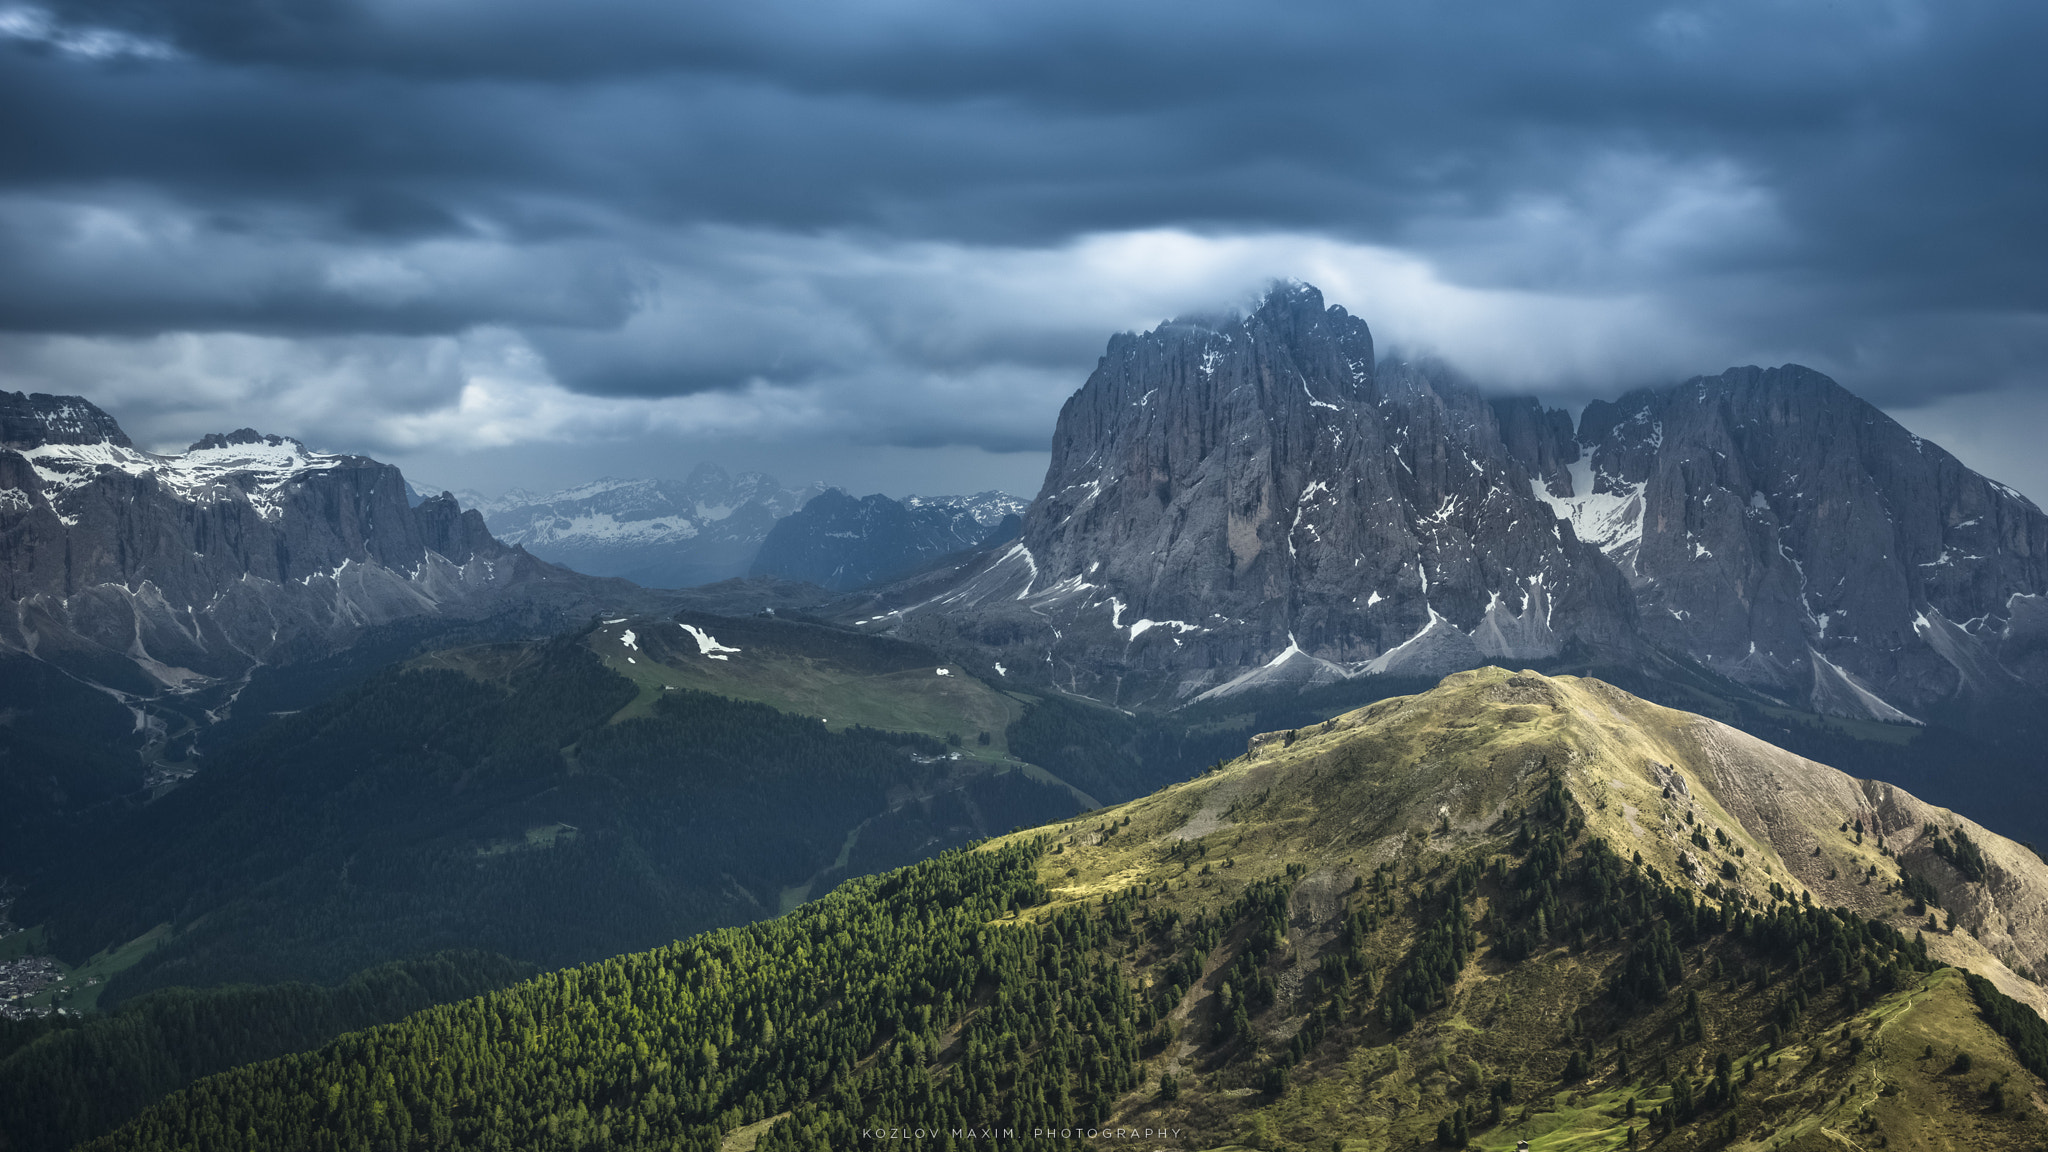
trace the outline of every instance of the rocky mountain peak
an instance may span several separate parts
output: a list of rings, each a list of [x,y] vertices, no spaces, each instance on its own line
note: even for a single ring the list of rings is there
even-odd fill
[[[1569,468],[1581,458],[1571,414],[1563,408],[1545,409],[1534,397],[1496,397],[1490,401],[1501,436],[1511,456],[1522,462],[1551,496],[1569,496],[1572,490]]]
[[[1377,358],[1371,329],[1306,284],[1277,284],[1249,314],[1173,319],[1146,333],[1120,333],[1058,417],[1047,476],[1016,545],[953,572],[862,603],[852,619],[1054,677],[1065,689],[1127,702],[1168,702],[1274,684],[1310,684],[1374,673],[1438,673],[1491,660],[1543,660],[1583,644],[1629,661],[1657,647],[1802,708],[1881,721],[1962,724],[2036,710],[2048,685],[2048,517],[2021,495],[1970,470],[1821,373],[1799,365],[1740,368],[1590,404],[1578,418],[1525,398],[1490,398],[1444,363]]]
[[[1555,414],[1539,414],[1533,401],[1496,401],[1508,450],[1544,480],[1536,493],[1620,565],[1633,587],[1646,635],[1727,675],[1824,712],[1902,723],[2001,706],[2048,683],[2048,519],[2025,497],[1973,471],[1823,374],[1797,364],[1765,369],[1752,365],[1587,405],[1568,444]]]
[[[705,461],[694,466],[683,482],[683,488],[695,492],[726,492],[734,486],[734,477],[727,469],[713,462]],[[742,473],[742,481],[750,481],[759,479],[774,483],[773,479],[758,473]]]
[[[208,434],[188,447],[186,453],[223,450],[245,446],[280,448],[289,447],[301,454],[307,454],[308,450],[303,442],[295,438],[269,434],[262,434],[251,428],[245,427],[226,434],[216,433]]]
[[[82,397],[0,391],[0,447],[12,449],[32,449],[48,445],[84,445],[105,443],[124,448],[132,447],[130,440],[110,415]]]
[[[11,607],[0,630],[0,661],[20,657],[56,664],[72,676],[138,698],[230,680],[287,652],[322,652],[344,645],[364,628],[403,618],[495,611],[508,595],[524,598],[524,584],[561,576],[560,595],[574,597],[578,578],[549,568],[493,539],[482,518],[446,494],[412,503],[400,470],[366,457],[312,452],[297,440],[247,429],[204,437],[181,455],[138,451],[110,415],[81,398],[0,393],[6,445],[0,453],[0,593]]]
[[[932,601],[869,620],[941,643],[958,630],[1005,666],[1048,667],[1064,686],[1126,700],[1172,700],[1278,682],[1312,683],[1377,672],[1436,673],[1488,659],[1539,659],[1578,645],[1626,644],[1634,612],[1625,583],[1599,552],[1578,542],[1532,493],[1528,470],[1505,449],[1495,413],[1472,384],[1438,363],[1377,362],[1370,328],[1306,284],[1277,285],[1248,316],[1172,320],[1147,333],[1114,336],[1092,375],[1061,409],[1046,483],[1026,516],[1022,541]]]

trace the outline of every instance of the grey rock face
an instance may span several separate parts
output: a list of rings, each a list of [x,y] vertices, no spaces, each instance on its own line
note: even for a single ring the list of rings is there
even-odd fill
[[[1748,367],[1590,405],[1579,422],[1575,446],[1586,454],[1558,469],[1549,463],[1572,452],[1553,435],[1506,438],[1512,452],[1546,477],[1537,491],[1619,564],[1634,588],[1646,637],[1728,675],[1824,712],[1896,721],[2005,702],[2048,685],[2048,517],[2017,493],[1983,477],[1816,371],[1789,365],[1768,370]]]
[[[812,583],[832,591],[849,591],[898,576],[940,557],[978,547],[1004,529],[1004,519],[1022,510],[1023,503],[1000,492],[984,492],[971,497],[912,497],[900,502],[878,494],[858,499],[839,489],[829,489],[774,526],[760,549],[749,574]]]
[[[123,448],[133,447],[128,438],[111,416],[80,398],[0,391],[0,445],[16,449],[31,449],[48,445],[81,445],[105,442]]]
[[[623,577],[648,587],[675,588],[694,586],[745,575],[773,526],[823,489],[819,484],[796,490],[786,489],[772,477],[752,471],[733,475],[709,463],[700,465],[683,481],[607,478],[542,497],[519,491],[497,501],[469,501],[483,512],[492,532],[505,543],[519,545],[542,558],[591,575]]]
[[[1557,654],[1568,645],[1628,646],[1636,617],[1626,581],[1598,550],[1581,543],[1533,493],[1530,470],[1508,452],[1496,412],[1473,387],[1436,366],[1376,362],[1369,328],[1307,286],[1276,288],[1250,317],[1215,322],[1173,321],[1143,335],[1120,335],[1059,417],[1046,484],[1026,515],[1022,540],[950,575],[875,598],[858,614],[865,626],[978,652],[1006,675],[1047,676],[1068,689],[1122,702],[1167,703],[1269,683],[1312,683],[1368,673],[1430,674],[1491,660],[1529,660]]]
[[[984,533],[994,530],[1012,516],[1020,517],[1029,508],[1029,502],[1001,491],[987,490],[972,495],[932,496],[908,495],[903,502],[908,509],[935,508],[951,514],[964,514]]]
[[[476,512],[463,512],[447,494],[411,506],[399,470],[365,457],[311,452],[296,441],[247,431],[206,437],[182,455],[138,451],[108,415],[80,398],[0,393],[0,595],[11,610],[0,618],[0,654],[31,656],[126,695],[142,698],[240,676],[255,665],[344,647],[364,627],[415,616],[487,614],[514,600],[570,601],[602,591],[585,578],[554,568],[494,539]]]
[[[1543,409],[1535,398],[1494,398],[1490,401],[1503,439],[1511,456],[1525,464],[1534,476],[1552,488],[1568,487],[1570,483],[1569,467],[1581,458],[1570,413],[1562,409]]]

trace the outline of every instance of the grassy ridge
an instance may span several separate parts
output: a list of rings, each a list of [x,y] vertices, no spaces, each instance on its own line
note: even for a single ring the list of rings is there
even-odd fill
[[[1819,852],[1791,866],[1690,771],[1694,720],[1629,704],[1618,693],[1490,670],[1454,677],[1428,696],[1384,702],[1323,724],[1260,738],[1251,752],[1198,779],[1063,827],[1045,873],[1055,908],[1144,893],[1145,905],[1186,915],[1268,879],[1298,872],[1284,947],[1246,973],[1240,956],[1137,956],[1133,979],[1166,986],[1175,998],[1143,1091],[1122,1103],[1119,1124],[1191,1128],[1198,1146],[1394,1148],[1437,1141],[1436,1125],[1465,1110],[1467,1143],[1484,1147],[1625,1147],[1628,1098],[1643,1129],[1685,1074],[1697,1100],[1723,1054],[1767,1091],[1680,1122],[1659,1147],[1800,1147],[1830,1130],[1887,1133],[1911,1146],[2027,1147],[2041,1136],[2038,1114],[1992,1111],[1987,1084],[2027,1073],[1972,1009],[1959,979],[1911,975],[1931,962],[1900,898],[1871,887],[1824,885]],[[1470,861],[1490,862],[1466,904],[1480,943],[1432,1009],[1419,1005],[1405,1032],[1386,1016],[1388,986],[1426,937],[1418,916]],[[1630,845],[1625,877],[1569,899],[1553,878],[1529,885],[1520,829],[1543,808],[1569,847],[1553,855],[1574,868],[1597,843]],[[1621,998],[1617,989],[1657,924],[1683,924],[1663,989]],[[1705,856],[1685,830],[1725,828],[1739,875],[1705,899],[1681,855]],[[1827,858],[1865,851],[1896,885],[1899,863],[1834,834],[1836,817],[1791,808],[1816,826],[1784,830],[1802,846],[1825,833]],[[1217,1043],[1249,978],[1288,991]],[[1684,900],[1650,915],[1601,916],[1630,885]],[[1874,912],[1820,912],[1801,898],[1807,879]],[[1797,923],[1809,939],[1758,940],[1758,925]],[[1495,1122],[1492,1096],[1506,1073],[1519,1092]],[[1946,1071],[1957,1048],[1976,1052],[1976,1073],[1961,1077]],[[1361,905],[1378,908],[1369,931],[1348,941]],[[1928,1042],[1947,1054],[1932,1064],[1918,1058]],[[1692,785],[1673,803],[1665,779]],[[1293,1049],[1303,1035],[1318,1037],[1304,1056]],[[1583,1071],[1571,1064],[1590,1036]]]
[[[1029,1134],[1050,1124],[1167,1130],[1187,1148],[1509,1147],[1526,1138],[1538,1149],[1923,1147],[2036,1149],[2047,1137],[2026,1055],[2038,1038],[2008,1002],[1981,995],[1930,956],[1930,941],[1880,915],[1824,907],[1784,887],[1785,859],[1711,796],[1692,795],[1690,809],[1750,838],[1740,859],[1756,868],[1709,896],[1677,866],[1673,848],[1612,833],[1649,822],[1671,775],[1686,728],[1594,687],[1488,672],[1455,677],[1430,697],[1389,700],[1309,730],[1278,733],[1215,771],[1137,801],[842,888],[785,918],[575,970],[194,1086],[100,1147],[717,1147],[740,1129],[768,1151],[853,1148],[871,1126],[911,1128],[895,1147],[974,1148],[957,1129],[1014,1126],[1021,1148],[1086,1142]]]

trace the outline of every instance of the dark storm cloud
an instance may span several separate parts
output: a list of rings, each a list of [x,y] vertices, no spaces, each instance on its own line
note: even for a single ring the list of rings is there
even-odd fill
[[[404,197],[344,202],[352,234],[344,238],[300,213],[237,205],[196,212],[184,205],[131,196],[86,199],[0,195],[0,331],[141,333],[178,329],[303,333],[343,331],[422,334],[455,331],[482,323],[616,325],[632,313],[637,290],[633,269],[607,247],[575,241],[508,246],[426,227],[436,216],[430,204]]]
[[[1082,230],[1170,223],[1330,229],[1385,238],[1415,214],[1483,212],[1520,192],[1567,183],[1590,151],[1621,148],[1740,159],[1767,174],[1809,224],[1860,231],[1917,217],[1946,231],[2038,175],[2042,85],[2028,65],[2047,18],[2022,5],[1828,7],[1771,3],[1656,9],[1630,3],[1314,5],[1004,4],[976,5],[342,4],[68,4],[58,14],[79,25],[112,24],[176,47],[182,59],[120,70],[82,69],[56,55],[8,72],[14,171],[29,178],[145,178],[286,188],[385,178],[569,190],[655,214],[797,226],[899,227],[924,235],[1042,241]]]
[[[1433,271],[1371,284],[1451,284],[1478,300],[1470,321],[1435,321],[1392,287],[1351,304],[1392,337],[1454,357],[1505,386],[1598,389],[1768,358],[1807,359],[1886,403],[2041,381],[2048,225],[2036,206],[2048,167],[2048,10],[2024,3],[1420,3],[760,3],[81,0],[0,13],[0,330],[56,338],[235,332],[335,340],[513,331],[559,386],[613,400],[795,388],[890,414],[877,436],[898,443],[1042,444],[1060,387],[1079,383],[1109,327],[1156,322],[1168,308],[1226,305],[1268,275],[1309,275],[1313,237],[1353,264],[1397,253]],[[1162,248],[1137,272],[1094,263],[1089,238],[1162,230],[1208,242],[1211,262],[1192,272]],[[886,401],[900,391],[935,402],[955,380],[1030,395],[998,424]],[[36,371],[56,376],[82,346],[44,344]],[[1284,267],[1229,249],[1242,237]]]

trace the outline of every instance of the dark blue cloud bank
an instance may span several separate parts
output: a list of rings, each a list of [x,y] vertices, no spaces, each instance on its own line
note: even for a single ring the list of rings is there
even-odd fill
[[[0,0],[0,387],[88,392],[158,443],[252,422],[484,486],[618,470],[683,471],[698,458],[898,487],[1034,487],[1053,415],[1114,330],[1243,302],[1272,276],[1308,279],[1373,323],[1383,343],[1446,357],[1492,387],[1572,400],[1747,362],[1801,361],[1828,371],[1993,473],[2048,497],[2026,430],[2048,412],[2048,216],[2039,211],[2048,163],[2048,9],[2029,3],[1344,3],[944,2],[694,4],[504,0],[107,0],[11,6]]]

